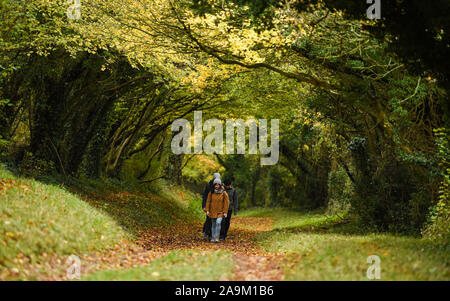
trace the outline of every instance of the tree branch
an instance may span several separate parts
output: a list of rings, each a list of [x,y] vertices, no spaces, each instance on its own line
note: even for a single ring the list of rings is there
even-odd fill
[[[253,69],[264,68],[270,70],[286,77],[287,78],[293,79],[299,82],[303,82],[308,83],[315,87],[324,89],[329,90],[339,90],[339,88],[326,82],[304,73],[295,72],[291,72],[285,71],[279,68],[266,63],[257,63],[249,64],[233,59],[226,58],[218,54],[220,51],[211,47],[205,45],[200,42],[192,33],[189,27],[184,23],[176,12],[172,6],[172,9],[176,15],[178,20],[182,26],[188,37],[197,45],[199,49],[222,62],[222,63],[232,65],[238,65],[245,68],[249,69]]]

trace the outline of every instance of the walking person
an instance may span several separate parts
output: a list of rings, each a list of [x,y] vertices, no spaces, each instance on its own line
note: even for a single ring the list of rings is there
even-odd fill
[[[229,198],[230,204],[226,217],[223,219],[221,229],[220,236],[220,240],[223,241],[226,239],[230,225],[231,217],[233,212],[236,215],[239,209],[239,205],[238,200],[237,193],[236,189],[231,186],[232,182],[228,179],[224,181],[225,189],[226,192]]]
[[[209,182],[205,187],[202,197],[202,209],[206,214],[206,201],[209,193],[214,190],[213,183],[214,179],[219,179],[220,181],[220,173],[214,173],[213,175],[213,179],[209,181]],[[211,238],[211,219],[210,217],[206,215],[206,219],[203,226],[203,233],[204,237],[202,238],[210,240]]]
[[[228,210],[230,202],[227,194],[221,185],[221,180],[216,178],[213,182],[214,188],[208,195],[206,202],[206,209],[207,215],[211,220],[211,242],[219,242],[219,238],[222,221],[222,219],[227,217]]]

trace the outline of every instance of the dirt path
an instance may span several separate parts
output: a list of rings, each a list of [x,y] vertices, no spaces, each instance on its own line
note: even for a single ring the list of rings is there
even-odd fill
[[[254,239],[256,234],[271,230],[273,222],[271,218],[238,217],[233,217],[227,241],[218,243],[211,243],[202,239],[201,228],[201,223],[195,224],[181,224],[172,227],[151,229],[142,232],[139,239],[135,242],[123,241],[114,248],[104,252],[97,252],[90,254],[79,255],[81,262],[81,275],[84,276],[96,271],[110,269],[125,269],[149,264],[153,259],[166,255],[169,251],[185,249],[206,251],[225,250],[232,252],[235,265],[232,278],[222,280],[283,280],[283,275],[280,265],[283,259],[282,255],[263,252]],[[21,267],[20,270],[14,269],[8,271],[0,277],[10,279],[20,273],[30,279],[39,280],[67,280],[66,272],[68,267],[67,257],[55,256],[44,256],[48,258],[38,265],[18,260]]]
[[[218,243],[211,243],[202,239],[202,235],[199,231],[202,225],[193,226],[179,226],[163,230],[159,229],[143,232],[141,243],[144,248],[153,250],[158,252],[181,249],[210,250],[227,250],[233,253],[233,259],[236,267],[233,271],[233,278],[224,280],[283,280],[284,276],[280,267],[283,258],[283,254],[274,254],[263,252],[254,239],[255,235],[272,229],[273,222],[271,218],[261,218],[241,217],[233,217],[227,241]]]

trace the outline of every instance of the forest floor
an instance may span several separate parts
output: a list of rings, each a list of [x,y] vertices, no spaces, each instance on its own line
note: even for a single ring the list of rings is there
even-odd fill
[[[136,242],[143,250],[150,250],[161,256],[148,266],[142,266],[129,270],[118,270],[100,271],[88,276],[83,280],[283,280],[284,276],[281,268],[284,256],[275,252],[264,252],[255,239],[256,234],[271,231],[273,222],[271,218],[265,217],[234,217],[234,227],[230,231],[229,236],[225,242],[213,243],[204,240],[200,231],[202,224],[192,225],[181,224],[172,227],[147,230],[143,232],[141,236]]]
[[[174,226],[149,229],[144,231],[133,241],[123,240],[113,248],[105,250],[79,255],[83,280],[283,280],[284,276],[281,266],[285,255],[274,252],[264,252],[255,240],[255,235],[263,232],[270,231],[273,223],[272,219],[267,217],[234,217],[234,225],[228,238],[225,242],[213,243],[203,240],[200,231],[202,224],[181,224]],[[20,268],[20,274],[28,275],[24,279],[43,280],[67,280],[67,271],[69,266],[64,256],[46,254],[38,263],[26,263],[10,270],[9,279]]]
[[[281,266],[285,255],[274,252],[264,252],[255,240],[255,235],[263,232],[270,231],[273,223],[271,218],[265,217],[234,217],[234,226],[226,242],[214,243],[203,240],[200,231],[202,224],[193,225],[185,224],[161,228],[156,228],[143,231],[137,239],[132,241],[122,240],[115,248],[79,255],[83,280],[283,280],[284,276]],[[42,280],[67,280],[67,271],[69,266],[64,256],[55,255],[48,255],[37,263],[27,263],[20,266],[21,273],[28,275],[27,279]],[[16,267],[9,276],[13,276]]]
[[[450,269],[449,246],[437,245],[421,238],[388,234],[364,232],[351,220],[337,216],[326,216],[323,211],[306,212],[279,208],[258,208],[246,210],[233,217],[227,242],[211,243],[203,240],[201,231],[204,214],[200,209],[198,196],[182,190],[160,191],[148,194],[105,183],[85,182],[64,186],[51,185],[30,179],[16,177],[0,168],[0,280],[69,280],[74,262],[68,261],[69,255],[76,255],[80,262],[80,276],[74,279],[89,280],[368,280],[367,271],[371,263],[367,261],[369,256],[375,255],[380,259],[381,280],[450,280]]]

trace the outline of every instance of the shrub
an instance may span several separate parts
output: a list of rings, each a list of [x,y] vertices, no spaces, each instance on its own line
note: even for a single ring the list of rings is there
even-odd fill
[[[394,147],[389,145],[383,145],[381,155],[370,149],[362,138],[354,141],[349,147],[352,153],[357,172],[355,194],[351,201],[352,209],[359,216],[361,221],[366,227],[380,231],[385,231],[409,234],[418,234],[426,219],[427,209],[431,203],[433,180],[427,171],[430,167],[429,162],[420,155],[404,156]],[[419,156],[424,160],[418,160]]]
[[[6,161],[4,160],[8,159],[8,149],[10,142],[7,140],[2,138],[2,136],[0,136],[0,161]]]
[[[329,174],[328,183],[328,191],[329,199],[327,209],[327,214],[332,215],[341,213],[345,213],[349,210],[350,206],[350,202],[354,192],[354,186],[343,168],[339,166],[336,170],[332,170]]]
[[[450,152],[449,143],[450,131],[447,129],[436,129],[435,131],[437,138],[438,151],[437,156],[440,162],[439,164],[442,178],[441,184],[440,184],[438,201],[435,205],[431,206],[428,218],[428,222],[421,234],[434,241],[448,243],[450,242],[450,208],[449,204],[450,196]]]
[[[30,152],[25,152],[23,159],[19,166],[19,171],[22,175],[27,176],[34,177],[38,177],[41,175],[47,175],[52,174],[56,172],[56,168],[55,167],[54,162],[41,159],[35,156]]]

